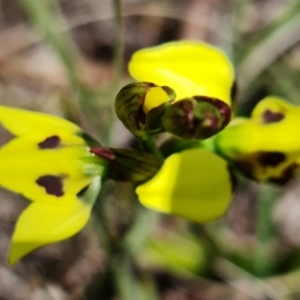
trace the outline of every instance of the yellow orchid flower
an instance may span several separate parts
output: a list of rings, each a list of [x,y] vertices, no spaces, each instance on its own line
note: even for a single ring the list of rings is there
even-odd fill
[[[187,139],[205,139],[215,134],[224,128],[229,122],[231,118],[231,102],[235,92],[235,79],[233,66],[222,51],[206,43],[194,41],[178,41],[163,44],[159,46],[143,49],[134,53],[128,66],[130,75],[140,82],[127,85],[121,90],[116,99],[116,111],[119,118],[129,130],[139,138],[147,138],[147,132],[156,133],[166,131],[180,138]]]
[[[232,90],[235,78],[234,69],[230,61],[222,51],[215,47],[203,42],[185,40],[183,41],[170,42],[161,45],[140,50],[134,53],[128,67],[131,76],[139,81],[152,82],[160,86],[167,86],[173,89],[177,96],[177,101],[195,96],[204,96],[221,100],[231,106]],[[157,100],[158,92],[157,91],[152,99],[155,105],[161,102]],[[151,101],[150,96],[146,104],[148,111]]]
[[[161,169],[148,181],[137,187],[136,192],[141,203],[146,206],[155,210],[166,213],[174,214],[196,222],[206,222],[217,218],[223,215],[227,210],[232,198],[232,185],[231,178],[226,161],[214,153],[204,149],[191,149],[170,155],[165,161]]]
[[[186,150],[170,156],[161,167],[162,163],[160,159],[146,153],[142,154],[129,149],[110,149],[99,147],[90,147],[87,142],[88,136],[75,124],[57,117],[35,112],[0,106],[0,124],[16,137],[0,148],[0,186],[22,195],[32,202],[19,218],[14,231],[8,260],[12,265],[25,255],[39,247],[65,239],[77,233],[87,223],[100,186],[100,176],[104,173],[118,180],[128,180],[134,182],[145,182],[137,188],[137,193],[141,202],[148,207],[164,212],[179,215],[195,221],[202,222],[217,218],[223,214],[230,203],[231,195],[230,175],[225,161],[211,152],[201,149]],[[218,176],[212,176],[210,172],[212,168],[218,169]],[[106,169],[106,162],[110,163],[111,168]],[[84,197],[88,193],[93,196]],[[219,188],[215,189],[216,184]]]
[[[221,132],[217,136],[215,142],[221,154],[234,161],[237,166],[245,173],[256,180],[260,181],[264,181],[268,180],[280,183],[284,183],[300,173],[300,139],[295,129],[300,127],[300,107],[289,104],[283,99],[275,96],[269,96],[260,101],[253,111],[250,118],[236,118]]]
[[[99,158],[97,164],[92,163],[90,159],[95,159],[90,152],[84,139],[84,134],[78,126],[70,122],[54,116],[12,108],[0,106],[0,124],[16,137],[0,149],[0,186],[22,195],[32,202],[19,218],[14,231],[8,260],[10,264],[13,264],[28,253],[39,247],[65,239],[75,234],[86,224],[89,219],[95,196],[88,199],[81,198],[78,194],[95,180],[92,185],[93,189],[99,190],[100,179],[96,176],[101,176],[104,170],[104,163]]]

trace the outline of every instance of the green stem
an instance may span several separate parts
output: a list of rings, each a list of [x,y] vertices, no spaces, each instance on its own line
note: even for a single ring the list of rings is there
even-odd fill
[[[198,141],[199,145],[200,148],[208,150],[212,152],[216,152],[217,151],[216,146],[216,142],[215,144],[216,137],[211,137],[213,138],[209,138],[204,140],[200,140]]]
[[[96,218],[95,219],[97,227],[99,237],[101,237],[102,238],[98,240],[101,240],[108,253],[110,253],[113,247],[113,241],[112,237],[110,233],[110,229],[108,228],[106,220],[105,207],[107,192],[105,188],[105,184],[103,188],[103,182],[102,184],[102,188],[97,198],[93,211]]]
[[[270,251],[270,247],[274,236],[274,226],[272,220],[272,207],[273,207],[278,194],[278,190],[273,186],[266,184],[261,184],[258,199],[257,206],[256,229],[256,234],[257,244],[254,260],[255,276],[262,277],[270,275],[274,272],[274,263],[272,260],[273,255]]]
[[[131,269],[131,265],[126,257],[119,256],[112,261],[113,268],[115,275],[115,280],[118,297],[118,299],[127,300],[136,300],[134,299],[143,300],[156,300],[158,299],[156,291],[154,282],[149,274],[146,279],[143,275],[137,279]]]
[[[127,234],[124,239],[124,244],[126,251],[127,255],[132,254],[140,249],[148,238],[151,232],[152,228],[151,224],[155,224],[159,217],[159,213],[152,210],[146,209],[142,207],[139,211],[135,222]],[[154,140],[152,136],[148,136],[148,138],[142,141],[142,145],[146,152],[153,154],[163,159],[163,157]]]
[[[47,42],[53,50],[65,69],[70,85],[70,89],[77,102],[72,102],[72,105],[76,104],[76,111],[78,112],[83,111],[88,117],[90,121],[96,129],[101,128],[101,123],[97,115],[98,104],[96,100],[98,99],[97,94],[84,85],[76,72],[77,68],[78,54],[76,47],[68,34],[62,34],[61,29],[64,23],[62,15],[60,13],[57,1],[53,0],[48,1],[30,0],[19,0],[22,6],[30,18],[30,19],[36,27],[42,34]]]
[[[122,256],[119,256],[114,258],[112,262],[112,266],[115,276],[116,291],[119,297],[119,299],[124,300],[129,300],[138,299],[137,296],[137,288],[136,290],[137,283],[134,277],[130,267],[130,264],[127,258]]]
[[[123,300],[141,299],[156,299],[155,295],[149,296],[150,292],[146,292],[147,297],[142,296],[141,291],[142,289],[140,284],[133,275],[129,262],[131,257],[138,251],[141,249],[147,240],[152,230],[153,226],[158,221],[159,215],[157,212],[141,207],[135,217],[135,221],[123,239],[122,250],[112,258],[112,264],[111,264],[114,276],[114,280],[119,297]],[[142,144],[146,152],[151,153],[159,157],[163,158],[153,139],[150,135],[147,139],[142,141]]]
[[[143,147],[146,152],[149,153],[153,154],[162,159],[163,159],[163,155],[162,154],[158,148],[153,137],[149,135],[147,138],[141,141]]]
[[[115,38],[114,45],[113,68],[113,81],[111,87],[113,93],[110,97],[110,104],[108,108],[108,115],[109,113],[108,121],[105,127],[106,128],[102,128],[102,139],[108,147],[111,143],[111,137],[110,130],[114,122],[115,122],[116,116],[113,103],[114,103],[115,96],[120,88],[121,78],[122,80],[123,60],[124,47],[123,42],[123,32],[122,11],[122,7],[121,0],[113,0],[115,19]]]
[[[119,85],[121,77],[123,65],[123,30],[122,13],[122,9],[121,0],[114,0],[113,2],[114,6],[115,16],[116,33],[115,37],[114,56],[113,60],[114,72],[114,85],[117,86]]]
[[[140,250],[147,240],[153,228],[152,224],[156,224],[156,223],[159,218],[159,214],[155,211],[142,207],[141,207],[136,217],[135,223],[133,225],[130,230],[127,234],[124,239],[124,247],[127,255],[131,255],[135,253]]]

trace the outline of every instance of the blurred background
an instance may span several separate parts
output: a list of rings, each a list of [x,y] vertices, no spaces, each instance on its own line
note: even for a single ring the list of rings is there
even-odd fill
[[[77,123],[108,147],[127,147],[137,145],[133,137],[117,120],[114,113],[114,99],[120,88],[131,81],[126,66],[133,52],[140,48],[180,39],[193,39],[206,41],[223,49],[232,60],[236,68],[238,91],[237,115],[249,115],[256,103],[266,95],[274,94],[286,98],[288,102],[299,103],[300,41],[300,2],[289,0],[222,0],[59,0],[0,0],[0,104],[40,111],[65,117]],[[0,190],[0,300],[71,300],[75,299],[164,300],[197,300],[300,299],[300,192],[299,179],[280,187],[256,183],[243,179],[238,186],[229,212],[221,219],[204,225],[192,224],[180,218],[159,215],[142,208],[135,198],[132,184],[108,182],[101,194],[103,202],[86,228],[73,238],[55,245],[47,246],[29,255],[14,267],[10,267],[5,263],[10,240],[16,219],[29,202],[7,191]],[[0,146],[12,137],[0,127]]]

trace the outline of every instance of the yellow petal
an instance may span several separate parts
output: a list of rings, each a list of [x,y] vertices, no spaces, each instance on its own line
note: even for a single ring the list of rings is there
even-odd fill
[[[55,133],[59,129],[63,130],[64,129],[72,132],[81,131],[81,129],[76,125],[68,121],[58,117],[46,114],[13,108],[2,106],[0,106],[0,123],[9,131],[13,134],[19,136],[25,135],[32,132],[39,133],[45,136],[50,136]]]
[[[63,240],[73,235],[83,228],[90,216],[91,210],[91,206],[77,199],[73,198],[72,199],[68,199],[45,202],[36,202],[31,204],[21,215],[18,220],[12,239],[12,243],[9,254],[9,263],[13,264],[28,253],[42,246]]]
[[[57,242],[70,237],[75,234],[84,227],[90,217],[91,211],[99,193],[101,186],[101,181],[99,175],[93,179],[93,180],[87,190],[80,196],[67,195],[61,199],[54,201],[48,201],[34,202],[22,213],[17,222],[12,239],[8,260],[10,264],[14,264],[21,258],[30,252],[42,246],[52,243]]]
[[[155,176],[151,179],[137,188],[136,192],[142,204],[156,210],[163,212],[177,215],[198,222],[206,222],[217,218],[225,213],[231,201],[232,195],[232,188],[230,174],[225,161],[215,154],[207,150],[201,149],[193,149],[174,154],[167,158],[163,166]]]
[[[74,196],[83,188],[89,184],[95,174],[88,173],[88,165],[85,161],[86,157],[91,157],[84,140],[80,137],[81,129],[76,125],[57,117],[44,114],[0,106],[0,123],[13,133],[20,136],[13,139],[0,149],[0,185],[5,188],[20,194],[34,201],[56,200],[69,194]],[[99,174],[102,170],[98,169]]]
[[[89,162],[92,156],[83,138],[81,129],[76,125],[57,117],[0,106],[0,123],[12,133],[17,136],[0,149],[0,185],[15,192],[23,195],[34,202],[23,212],[18,220],[12,241],[9,257],[9,262],[12,264],[31,251],[44,245],[66,239],[80,230],[86,223],[90,215],[91,208],[95,200],[94,196],[87,199],[78,199],[77,194],[84,188],[91,184],[96,175],[100,175],[104,167],[94,165]],[[88,190],[94,185],[92,184]]]
[[[297,173],[299,167],[298,160],[300,156],[300,137],[297,131],[300,126],[300,108],[287,103],[281,98],[272,96],[264,99],[256,106],[250,118],[238,118],[234,120],[221,132],[216,136],[216,143],[221,153],[236,162],[249,175],[258,181],[269,180],[284,182]]]
[[[145,97],[144,105],[143,106],[143,110],[145,113],[146,114],[152,109],[166,102],[170,101],[170,98],[166,91],[161,87],[154,87],[148,91]]]
[[[129,71],[132,77],[139,81],[152,82],[160,86],[167,86],[175,90],[178,100],[185,98],[189,98],[196,95],[217,98],[231,105],[231,91],[234,80],[234,70],[231,63],[222,51],[206,43],[194,41],[180,41],[178,42],[172,42],[138,51],[133,55],[129,65]]]
[[[268,96],[263,99],[257,104],[252,113],[251,116],[252,119],[257,119],[257,120],[267,124],[276,123],[280,121],[284,118],[286,113],[291,114],[289,113],[294,113],[299,114],[300,108],[291,104],[290,104],[284,99],[280,97],[274,96]]]
[[[42,149],[38,147],[38,143],[42,141],[40,134],[31,134],[28,136],[13,139],[12,141],[0,149],[0,185],[5,188],[20,194],[32,200],[38,201],[49,200],[55,200],[67,194],[76,195],[81,189],[89,184],[94,174],[86,174],[86,166],[83,159],[89,155],[85,145],[79,145],[84,143],[80,138],[73,136],[68,132],[59,131],[57,135],[62,143],[58,147],[47,149]],[[51,191],[47,190],[47,186],[51,187],[53,184],[57,186]],[[68,142],[78,144],[78,146],[67,146]]]

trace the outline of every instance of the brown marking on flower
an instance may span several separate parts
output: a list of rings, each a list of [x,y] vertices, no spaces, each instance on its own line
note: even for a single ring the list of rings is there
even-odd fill
[[[58,147],[60,143],[60,139],[59,136],[55,135],[48,137],[43,141],[37,144],[40,149],[51,149],[56,148]]]
[[[231,107],[235,108],[237,104],[237,95],[238,93],[237,80],[235,79],[231,88],[231,98],[232,104],[231,102]]]
[[[96,147],[91,147],[89,150],[90,152],[107,160],[111,161],[115,159],[115,155],[113,151],[112,150],[108,148]]]
[[[229,174],[231,186],[231,191],[233,194],[236,188],[238,183],[237,184],[237,179],[234,173],[234,166],[229,164],[228,163],[227,168]]]
[[[270,110],[266,110],[263,115],[263,119],[264,123],[268,124],[269,123],[275,123],[281,121],[285,117],[283,113],[277,112],[278,113],[274,112],[273,112]]]
[[[194,104],[192,99],[187,98],[176,102],[168,107],[167,108],[162,118],[162,123],[166,130],[176,136],[182,138],[187,139],[191,139],[195,137],[195,127],[199,124],[199,119],[194,117],[194,108],[195,104]]]
[[[219,99],[205,96],[195,96],[193,97],[196,101],[200,102],[200,101],[209,103],[217,108],[222,117],[222,120],[221,125],[218,131],[219,131],[225,128],[228,124],[231,119],[231,113],[232,113],[231,109],[229,105],[223,101]]]
[[[40,177],[36,180],[36,183],[40,186],[45,188],[47,194],[57,196],[55,197],[60,197],[64,195],[63,189],[63,185],[62,180],[63,180],[65,176],[45,175]]]
[[[247,178],[255,180],[253,179],[255,179],[253,175],[253,166],[249,161],[241,159],[234,162],[235,165]]]
[[[140,135],[142,127],[145,125],[146,119],[146,115],[143,110],[144,101],[147,93],[151,88],[157,86],[153,83],[148,82],[144,82],[136,83],[136,82],[127,85],[121,89],[116,98],[115,107],[116,112],[118,117],[128,129],[136,135]]]
[[[287,167],[283,170],[281,175],[278,177],[272,177],[270,180],[275,183],[278,184],[282,185],[286,184],[289,180],[295,177],[295,175],[299,169],[299,166],[295,163],[293,163]]]
[[[273,152],[259,152],[258,155],[258,161],[261,166],[265,167],[269,166],[271,167],[275,167],[277,166],[284,161],[286,157],[284,153],[275,151]]]

